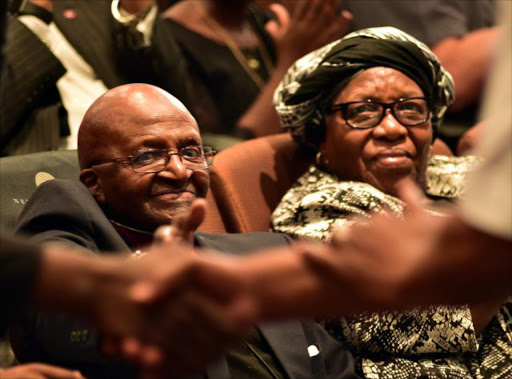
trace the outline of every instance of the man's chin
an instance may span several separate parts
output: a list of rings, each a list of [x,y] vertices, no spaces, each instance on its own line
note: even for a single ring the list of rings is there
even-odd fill
[[[170,204],[159,204],[158,208],[153,206],[153,213],[156,217],[157,225],[168,224],[175,218],[186,216],[190,209],[192,204],[193,200],[181,200],[179,201],[175,201]]]

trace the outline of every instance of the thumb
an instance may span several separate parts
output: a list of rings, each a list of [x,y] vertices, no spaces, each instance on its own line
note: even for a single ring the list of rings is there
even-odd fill
[[[274,41],[279,38],[279,34],[280,27],[277,21],[275,20],[271,20],[267,22],[264,27],[269,36],[271,37],[273,41]]]
[[[284,6],[280,4],[274,3],[269,6],[269,9],[276,15],[276,20],[271,20],[266,23],[265,29],[274,41],[279,38],[288,30],[290,22],[290,16],[288,10]]]
[[[155,233],[154,238],[155,243],[170,243],[174,241],[183,241],[192,242],[194,237],[194,233],[204,219],[206,212],[206,199],[196,199],[191,205],[189,211],[184,215],[178,216],[173,218],[170,225],[160,226]]]
[[[205,199],[196,199],[192,204],[189,213],[187,218],[186,216],[184,228],[187,233],[194,233],[203,221],[205,217],[206,213],[206,209],[207,203]]]
[[[192,242],[194,237],[194,233],[203,221],[206,213],[206,199],[196,199],[191,205],[190,209],[186,215],[178,217],[172,220],[171,226],[172,232],[176,238],[178,238],[183,241],[187,241]]]
[[[412,179],[408,179],[398,184],[398,197],[406,203],[408,213],[413,214],[423,213],[424,209],[425,197],[423,193],[417,185],[416,185]]]

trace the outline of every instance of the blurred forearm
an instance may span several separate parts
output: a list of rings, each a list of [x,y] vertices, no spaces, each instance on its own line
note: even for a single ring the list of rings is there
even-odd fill
[[[120,0],[119,3],[120,7],[125,11],[131,14],[136,14],[143,11],[153,4],[154,0]]]
[[[460,38],[446,38],[432,47],[432,51],[437,55],[440,61],[446,70],[452,74],[455,84],[455,92],[456,98],[455,103],[451,105],[448,111],[457,112],[476,103],[482,95],[486,80],[493,58],[500,31],[498,27],[493,27],[478,30],[471,32]]]

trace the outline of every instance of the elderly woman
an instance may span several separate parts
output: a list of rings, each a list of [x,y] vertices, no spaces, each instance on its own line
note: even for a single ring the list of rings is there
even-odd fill
[[[299,142],[317,150],[317,160],[288,192],[273,214],[272,226],[275,231],[327,240],[333,226],[344,227],[355,221],[353,216],[367,216],[374,211],[387,211],[403,216],[405,205],[397,196],[400,182],[413,179],[427,194],[427,206],[437,210],[441,199],[452,199],[461,194],[466,173],[476,160],[473,156],[465,158],[430,156],[431,147],[447,106],[455,99],[452,79],[426,45],[397,29],[386,27],[368,29],[356,32],[307,55],[293,65],[276,91],[274,102],[282,123]],[[510,309],[506,303],[489,323],[498,306],[477,308],[459,307],[437,307],[400,313],[366,314],[349,319],[324,321],[325,327],[338,338],[346,342],[356,357],[361,374],[368,378],[456,378],[479,377],[512,378],[512,339]],[[477,339],[478,331],[487,324],[484,333]]]

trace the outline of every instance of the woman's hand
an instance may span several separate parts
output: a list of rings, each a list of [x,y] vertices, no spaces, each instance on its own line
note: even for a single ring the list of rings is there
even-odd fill
[[[270,5],[270,9],[275,13],[277,20],[269,21],[265,27],[267,31],[273,39],[276,46],[278,65],[281,63],[288,67],[299,58],[306,54],[331,42],[344,36],[350,29],[350,23],[353,16],[347,11],[337,12],[338,6],[338,0],[310,0],[297,2],[290,15],[287,9],[282,5],[277,3]]]
[[[30,363],[11,367],[0,371],[0,377],[3,379],[85,379],[79,371],[67,369],[55,366],[39,363]]]
[[[43,8],[52,13],[53,12],[53,8],[54,0],[31,0],[32,3]]]
[[[153,0],[120,0],[120,6],[126,11],[131,14],[136,14],[145,10],[153,4]]]

